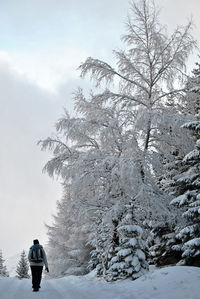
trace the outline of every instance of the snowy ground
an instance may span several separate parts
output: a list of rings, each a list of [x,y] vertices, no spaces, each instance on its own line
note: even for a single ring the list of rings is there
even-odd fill
[[[200,268],[190,267],[177,267],[168,267],[153,271],[142,277],[134,281],[129,280],[112,283],[107,283],[103,281],[96,280],[90,275],[79,277],[69,276],[64,278],[48,280],[43,279],[40,292],[34,294],[31,289],[31,280],[25,279],[21,280],[21,281],[16,278],[0,278],[0,299],[30,299],[34,298],[43,299],[119,299],[200,299]]]

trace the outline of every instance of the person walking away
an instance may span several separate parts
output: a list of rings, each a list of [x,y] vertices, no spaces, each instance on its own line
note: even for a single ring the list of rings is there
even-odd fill
[[[33,241],[33,246],[31,246],[29,251],[28,258],[30,265],[32,277],[32,287],[34,292],[39,291],[41,281],[42,277],[43,266],[45,265],[45,269],[48,273],[49,272],[47,258],[45,251],[42,245],[40,245],[38,240],[36,239],[34,240]]]

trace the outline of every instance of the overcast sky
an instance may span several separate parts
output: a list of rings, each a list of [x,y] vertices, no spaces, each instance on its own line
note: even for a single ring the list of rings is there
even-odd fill
[[[2,247],[4,256],[9,256],[29,247],[33,238],[39,238],[41,242],[45,244],[47,240],[44,223],[51,223],[51,214],[55,212],[56,202],[61,196],[61,190],[59,182],[51,180],[46,174],[42,174],[42,168],[50,156],[46,153],[42,152],[36,144],[39,139],[44,139],[54,131],[54,123],[61,116],[63,105],[72,113],[73,105],[71,94],[78,85],[88,86],[88,82],[79,80],[78,65],[90,56],[112,62],[112,49],[120,47],[120,38],[124,31],[124,23],[126,18],[129,2],[128,0],[30,0],[0,0],[0,134],[1,138],[0,155],[0,250]],[[161,22],[168,24],[170,31],[178,24],[185,24],[192,15],[195,24],[194,35],[198,40],[200,25],[200,0],[155,0],[163,8],[161,15]],[[197,60],[194,53],[192,62]]]

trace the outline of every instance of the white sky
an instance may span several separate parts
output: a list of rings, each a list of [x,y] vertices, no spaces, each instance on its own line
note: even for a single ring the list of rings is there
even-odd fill
[[[46,153],[42,152],[36,144],[39,139],[43,139],[52,134],[54,123],[61,115],[63,106],[72,111],[74,106],[70,95],[78,85],[88,86],[88,82],[79,80],[79,72],[75,69],[89,56],[105,60],[109,62],[113,60],[111,50],[121,46],[120,37],[124,32],[124,22],[126,18],[129,0],[41,0],[0,0],[0,128],[1,143],[0,150],[0,246],[3,250],[4,257],[28,248],[33,238],[39,238],[43,244],[47,240],[44,222],[50,223],[52,214],[55,210],[56,202],[61,196],[61,189],[57,181],[53,181],[46,175],[42,173],[42,168],[50,156]],[[200,20],[200,0],[155,0],[163,9],[161,13],[161,22],[168,25],[170,31],[178,24],[185,24],[192,14],[195,25],[194,35],[199,40]],[[191,59],[192,63],[197,60],[196,55]]]

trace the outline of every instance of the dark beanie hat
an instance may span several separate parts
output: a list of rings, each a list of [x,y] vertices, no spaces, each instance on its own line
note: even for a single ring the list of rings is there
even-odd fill
[[[33,244],[35,245],[40,243],[39,242],[38,239],[34,239],[36,240],[33,240]]]

